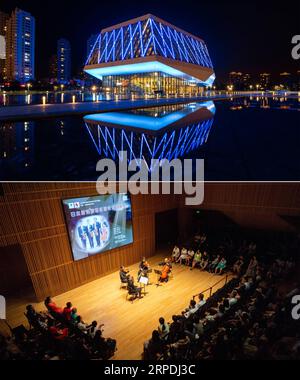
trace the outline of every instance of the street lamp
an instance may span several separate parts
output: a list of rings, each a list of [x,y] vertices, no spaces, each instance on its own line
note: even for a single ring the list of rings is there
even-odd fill
[[[31,83],[27,83],[27,91],[30,91],[31,85],[32,87]]]
[[[62,92],[64,88],[64,84],[61,84],[61,90]]]

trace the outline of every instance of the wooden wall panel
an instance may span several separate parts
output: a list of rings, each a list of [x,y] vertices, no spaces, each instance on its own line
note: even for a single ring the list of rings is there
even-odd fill
[[[181,234],[184,239],[187,235],[187,230],[191,229],[191,213],[194,208],[201,209],[221,211],[239,225],[248,228],[277,230],[280,231],[294,231],[293,226],[284,220],[280,215],[300,217],[300,183],[207,183],[205,186],[205,193],[204,202],[201,206],[189,207],[184,207],[183,199],[181,199],[181,210],[180,214],[181,226]]]
[[[205,200],[204,205],[220,205],[225,206],[228,208],[240,206],[258,208],[270,208],[294,209],[298,210],[300,203],[300,183],[236,183],[238,184],[230,183],[209,183],[205,185]]]

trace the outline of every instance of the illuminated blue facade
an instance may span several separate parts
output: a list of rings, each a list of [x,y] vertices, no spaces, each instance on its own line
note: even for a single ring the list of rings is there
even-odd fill
[[[117,113],[89,115],[84,118],[87,130],[99,155],[99,156],[109,158],[115,160],[122,160],[121,152],[126,151],[128,161],[145,159],[149,167],[149,171],[153,171],[152,160],[160,160],[164,159],[171,160],[184,157],[206,143],[214,121],[215,107],[213,102],[174,106],[165,106],[164,111],[155,108],[142,111],[138,110],[120,114]]]
[[[206,86],[210,86],[214,83],[215,77],[213,66],[207,47],[204,41],[152,15],[147,15],[104,30],[100,33],[88,57],[85,68],[86,72],[104,81],[107,76],[131,76],[139,74],[152,73],[162,73],[171,77],[175,77],[188,84]],[[118,78],[120,83],[124,82],[124,78]],[[130,77],[125,78],[130,81]]]

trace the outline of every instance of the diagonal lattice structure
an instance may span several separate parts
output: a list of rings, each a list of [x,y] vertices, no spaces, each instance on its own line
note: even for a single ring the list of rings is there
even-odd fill
[[[203,40],[188,33],[152,15],[146,15],[139,18],[102,30],[97,39],[90,53],[86,63],[85,71],[101,80],[104,76],[124,74],[133,74],[159,71],[173,76],[182,77],[209,86],[213,84],[215,77],[213,66],[206,44]]]
[[[141,116],[137,110],[128,115],[132,128],[127,122],[125,113],[120,120],[120,124],[114,124],[115,117],[111,119],[110,114],[100,114],[85,116],[85,125],[99,156],[116,160],[123,161],[122,152],[126,150],[128,162],[134,160],[138,162],[143,159],[147,162],[149,171],[154,170],[152,160],[161,160],[166,159],[170,161],[174,159],[183,158],[191,152],[198,149],[207,142],[214,119],[215,105],[211,102],[201,104],[197,104],[186,112],[186,106],[183,110],[178,110],[164,116],[164,112],[160,117],[156,114],[149,118],[149,125],[154,124],[157,117],[161,128],[156,131],[150,130],[145,132],[145,123],[140,124]],[[164,119],[172,121],[169,125],[165,126]],[[182,118],[179,117],[181,112]]]
[[[144,133],[140,134],[134,131],[113,128],[102,125],[95,126],[86,122],[85,124],[89,134],[97,151],[99,156],[109,158],[115,160],[122,160],[122,156],[120,152],[127,151],[128,161],[136,160],[138,162],[143,159],[147,162],[150,172],[154,169],[152,165],[152,160],[161,160],[166,159],[169,161],[186,156],[189,153],[199,148],[207,142],[214,119],[210,119],[184,127],[179,130],[166,132],[159,136],[153,138]]]

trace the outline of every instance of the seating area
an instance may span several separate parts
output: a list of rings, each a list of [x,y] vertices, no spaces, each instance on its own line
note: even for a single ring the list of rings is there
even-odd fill
[[[191,239],[182,245],[181,249],[176,245],[173,250],[172,255],[172,262],[175,264],[185,265],[190,267],[190,270],[198,269],[202,271],[206,271],[220,275],[224,274],[233,263],[232,260],[232,241],[225,238],[216,245],[210,245],[207,235],[204,233],[198,233]]]
[[[152,332],[152,337],[145,343],[143,356],[144,360],[170,360],[185,359],[189,360],[220,359],[280,359],[284,358],[295,359],[300,359],[300,348],[299,321],[291,319],[291,302],[286,288],[289,281],[295,275],[296,263],[293,256],[296,252],[293,240],[284,240],[279,244],[271,240],[260,249],[258,244],[239,240],[229,239],[227,245],[222,244],[227,255],[222,253],[231,264],[230,269],[237,275],[223,287],[206,299],[202,293],[192,298],[187,308],[179,315],[173,315],[171,323],[164,322],[162,330],[161,317],[158,329]],[[203,234],[201,240],[205,239],[205,249],[208,250],[208,238]],[[295,287],[294,283],[288,285],[289,291]],[[214,259],[209,259],[208,267]],[[274,246],[279,247],[274,251]],[[232,250],[236,252],[234,257]]]
[[[83,321],[76,308],[74,308],[71,302],[68,302],[64,308],[58,307],[51,297],[47,297],[45,301],[46,311],[37,312],[32,305],[28,305],[24,314],[28,321],[30,327],[27,330],[23,325],[11,330],[11,337],[5,337],[0,334],[0,359],[5,360],[106,360],[112,358],[116,350],[116,340],[109,338],[107,339],[103,337],[103,325],[98,325],[97,321],[88,324]]]
[[[225,285],[214,292],[216,285],[211,285],[210,292],[203,289],[189,295],[190,301],[183,310],[176,310],[171,320],[166,320],[163,316],[157,315],[157,329],[152,331],[155,325],[151,327],[152,335],[149,340],[145,342],[142,356],[144,360],[191,360],[197,362],[201,360],[287,359],[300,359],[300,346],[299,321],[291,318],[291,294],[300,294],[300,285],[297,276],[297,236],[273,234],[249,237],[241,229],[239,234],[224,234],[198,233],[179,247],[175,246],[172,255],[173,263],[180,271],[198,276],[197,271],[207,271],[206,276],[215,279],[215,284],[225,280]],[[85,323],[78,309],[69,301],[63,308],[50,297],[46,297],[44,310],[36,311],[32,305],[28,305],[24,314],[28,322],[29,329],[23,325],[11,330],[11,337],[0,336],[0,359],[16,360],[107,360],[113,358],[116,351],[117,340],[103,337],[103,326],[96,321]],[[134,279],[128,275],[128,271],[120,267],[120,284],[131,282],[134,286]],[[227,274],[219,278],[215,263],[223,257],[227,263],[220,274]],[[184,246],[191,259],[180,259]],[[197,252],[202,256],[199,265],[193,265]],[[142,349],[141,342],[138,347],[139,356]],[[202,267],[204,258],[206,265]]]

